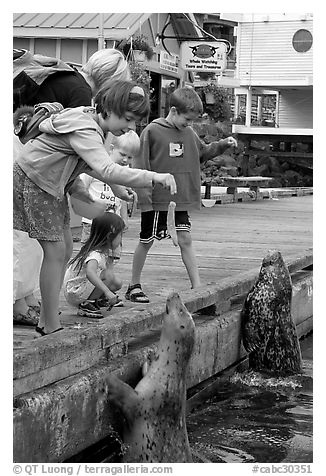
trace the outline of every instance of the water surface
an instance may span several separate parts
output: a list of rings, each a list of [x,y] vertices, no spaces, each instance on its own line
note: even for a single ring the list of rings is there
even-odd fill
[[[249,372],[233,375],[228,381],[221,385],[216,394],[187,416],[187,426],[189,439],[194,455],[194,461],[221,463],[278,463],[282,462],[297,463],[309,463],[313,461],[312,434],[313,406],[312,385],[312,334],[301,341],[301,347],[303,359],[303,375],[282,379],[263,378],[260,374]]]

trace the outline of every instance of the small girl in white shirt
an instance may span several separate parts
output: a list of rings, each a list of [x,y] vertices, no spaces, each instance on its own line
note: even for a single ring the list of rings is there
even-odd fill
[[[114,267],[113,252],[121,246],[124,223],[120,216],[114,213],[105,213],[94,219],[93,219],[89,238],[81,248],[79,252],[68,264],[68,268],[65,274],[64,285],[64,294],[68,303],[78,308],[77,315],[86,317],[100,319],[104,317],[101,312],[101,307],[105,307],[108,312],[116,304],[123,303],[115,293],[121,288],[122,284],[121,279],[115,276]]]

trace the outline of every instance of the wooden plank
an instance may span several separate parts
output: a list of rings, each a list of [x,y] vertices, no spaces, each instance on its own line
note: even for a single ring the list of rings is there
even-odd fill
[[[259,138],[267,139],[273,137],[277,136],[278,139],[282,141],[287,139],[288,140],[298,140],[301,135],[302,137],[302,141],[313,141],[313,129],[305,128],[273,128],[254,126],[249,127],[241,125],[232,125],[232,132],[239,134],[241,138],[252,139],[254,135],[259,135]]]
[[[254,176],[239,176],[235,177],[222,177],[223,185],[230,186],[244,187],[253,185],[262,186],[267,184],[273,179],[272,177]]]
[[[304,158],[313,159],[313,153],[309,152],[298,151],[288,152],[282,151],[266,150],[254,149],[250,149],[248,152],[249,155],[255,155],[272,157],[285,158]]]
[[[299,196],[312,195],[313,191],[312,187],[295,187],[284,189],[273,190],[272,193],[270,190],[266,190],[262,187],[259,191],[258,199],[270,199],[271,195],[275,201],[276,197],[284,197]],[[220,193],[212,193],[211,196],[214,199],[216,204],[228,204],[242,202],[249,202],[253,201],[253,197],[249,193],[249,191],[238,191],[236,195],[232,194]]]

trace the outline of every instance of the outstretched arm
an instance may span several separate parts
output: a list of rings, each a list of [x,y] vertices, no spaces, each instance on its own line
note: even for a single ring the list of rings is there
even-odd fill
[[[200,158],[200,162],[202,163],[210,159],[222,154],[224,151],[230,147],[237,147],[237,140],[231,136],[221,140],[212,142],[209,144],[205,144],[197,135],[197,141],[199,141]]]

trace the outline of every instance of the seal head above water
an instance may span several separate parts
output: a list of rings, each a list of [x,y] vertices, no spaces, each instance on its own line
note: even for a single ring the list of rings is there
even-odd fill
[[[275,250],[270,250],[263,260],[258,279],[246,297],[241,314],[242,335],[243,345],[249,354],[249,365],[251,369],[281,375],[287,375],[302,372],[302,358],[295,326],[291,313],[292,287],[291,277],[280,252]]]

